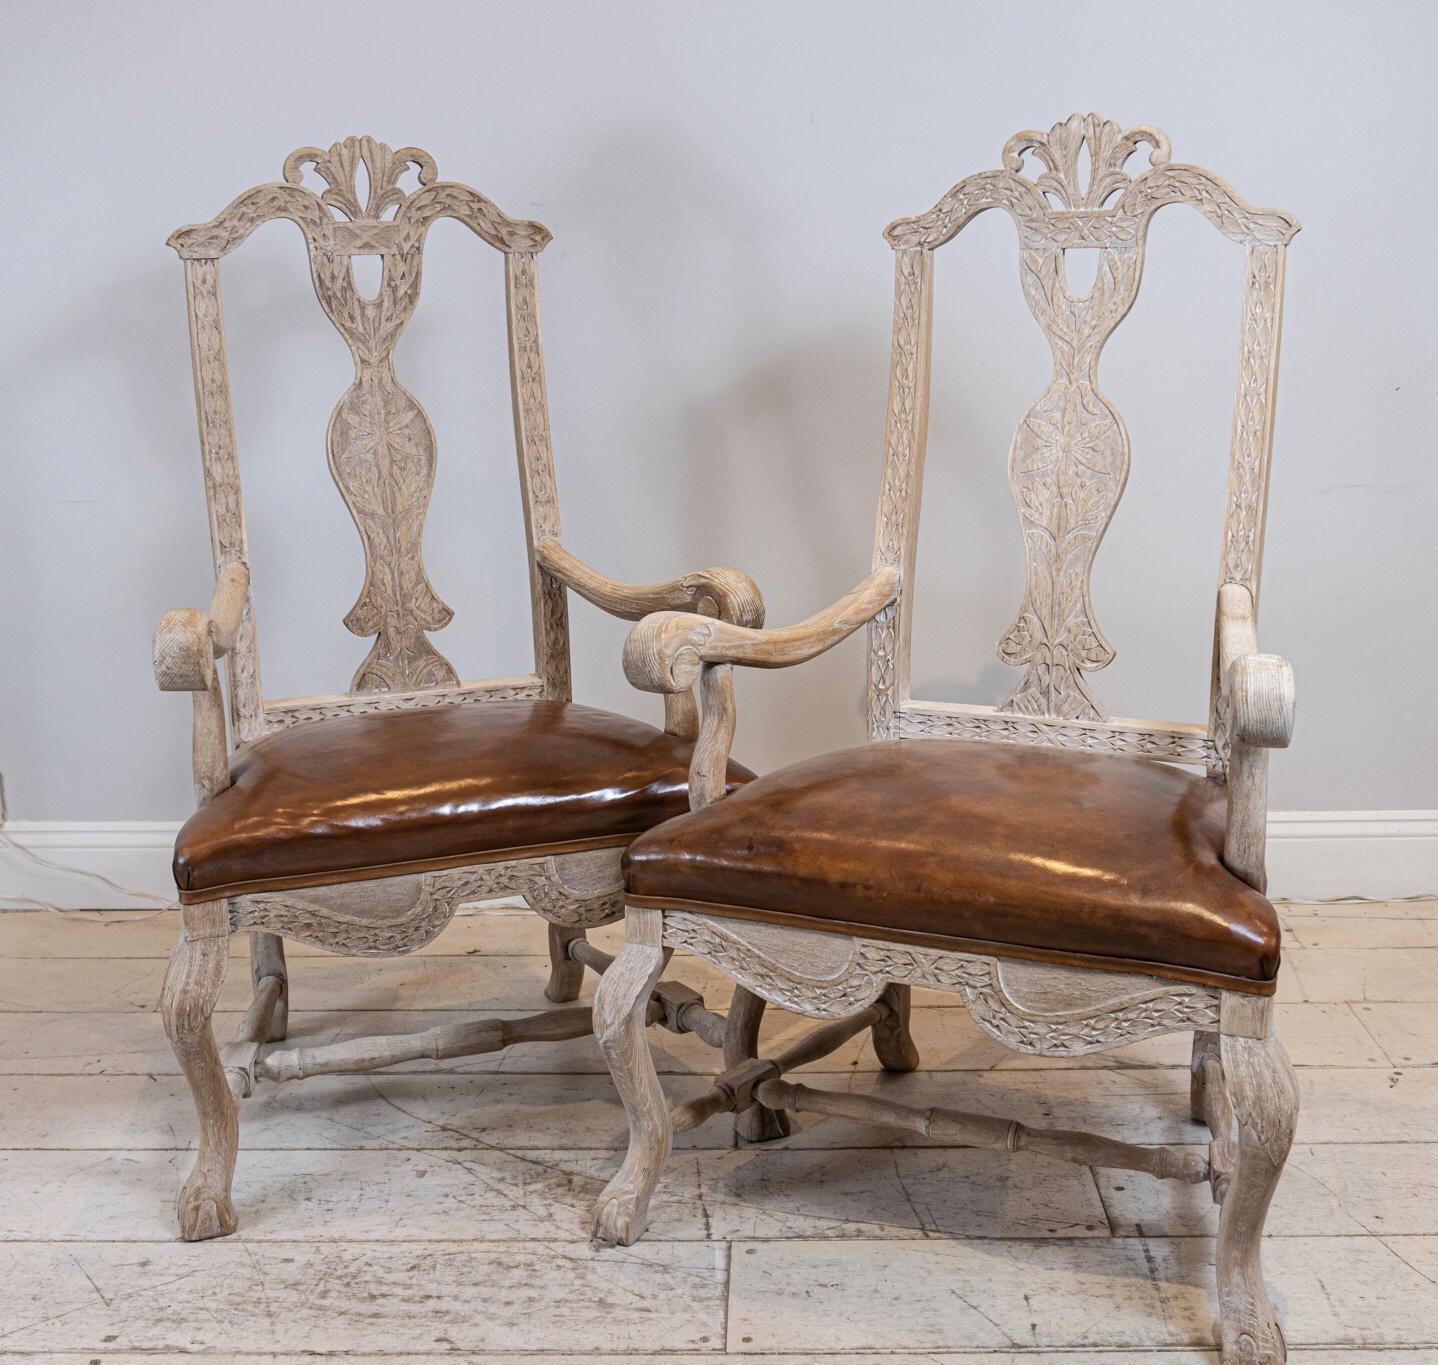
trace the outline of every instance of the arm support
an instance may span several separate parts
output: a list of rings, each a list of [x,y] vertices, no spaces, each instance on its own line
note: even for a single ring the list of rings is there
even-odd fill
[[[835,646],[893,602],[899,593],[900,574],[895,567],[876,570],[848,595],[799,625],[770,630],[752,629],[695,615],[669,611],[648,616],[631,630],[623,651],[626,677],[638,689],[669,694],[687,692],[699,678],[703,700],[702,721],[690,768],[689,796],[691,808],[697,809],[721,798],[725,793],[727,764],[736,721],[732,683],[732,665],[780,668],[803,662]]]
[[[221,567],[208,613],[188,608],[167,612],[156,629],[153,646],[153,660],[156,679],[161,691],[187,691],[193,693],[193,722],[192,769],[197,796],[201,805],[230,784],[223,702],[215,662],[234,647],[248,598],[249,570],[237,560]]]
[[[1267,749],[1288,747],[1292,735],[1295,715],[1294,677],[1290,664],[1280,656],[1259,653],[1254,602],[1247,587],[1227,583],[1220,588],[1217,613],[1216,682],[1221,708],[1226,712],[1230,741],[1227,823],[1223,860],[1230,870],[1260,891],[1266,890]]]

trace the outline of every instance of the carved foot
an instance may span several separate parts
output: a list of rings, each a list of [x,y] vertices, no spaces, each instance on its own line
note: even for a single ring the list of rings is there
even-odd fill
[[[177,1213],[181,1239],[188,1241],[198,1241],[228,1235],[236,1231],[238,1224],[228,1185],[230,1174],[221,1164],[218,1169],[205,1169],[198,1163],[186,1180],[178,1200]]]
[[[237,1113],[209,1022],[222,983],[228,955],[228,916],[224,901],[185,908],[183,933],[172,954],[161,999],[161,1012],[169,1039],[191,1090],[199,1121],[198,1157],[183,1187],[177,1210],[181,1235],[186,1240],[201,1240],[234,1232],[237,1223],[230,1192],[238,1144]]]
[[[252,983],[257,991],[264,977],[276,977],[283,983],[283,989],[272,1013],[270,1029],[264,1041],[271,1043],[284,1041],[287,1037],[288,1007],[288,979],[283,940],[279,935],[267,933],[251,933],[250,938]]]
[[[657,1078],[645,1030],[650,995],[670,955],[661,947],[662,915],[659,911],[630,909],[626,920],[626,944],[601,979],[594,1002],[595,1036],[612,1076],[629,1120],[629,1144],[623,1164],[603,1192],[592,1216],[592,1236],[601,1243],[630,1245],[646,1227],[650,1198],[672,1145],[672,1129],[668,1106]]]
[[[546,998],[555,1003],[567,1003],[576,1000],[582,988],[584,976],[584,964],[569,958],[569,946],[572,941],[586,939],[584,930],[548,923],[548,941],[551,969],[549,981],[544,992]]]
[[[726,1019],[723,1054],[725,1070],[757,1057],[760,1027],[766,1004],[765,999],[737,984]],[[757,1103],[736,1114],[734,1124],[736,1135],[741,1141],[749,1143],[765,1142],[788,1136],[792,1130],[790,1116],[782,1110],[774,1110]]]
[[[880,999],[890,1007],[890,1013],[883,1021],[873,1026],[871,1036],[876,1056],[885,1070],[900,1073],[915,1071],[920,1063],[919,1052],[912,1039],[909,1029],[911,989],[908,985],[889,984]]]
[[[613,1191],[614,1180],[602,1193],[593,1213],[591,1235],[594,1241],[610,1246],[629,1246],[639,1239],[647,1225],[649,1194],[630,1188]]]
[[[1299,1105],[1298,1083],[1284,1050],[1275,1037],[1262,1040],[1224,1036],[1220,1043],[1223,1080],[1237,1121],[1236,1164],[1224,1194],[1218,1236],[1217,1257],[1222,1365],[1281,1365],[1286,1359],[1286,1345],[1263,1279],[1260,1254],[1265,1217],[1291,1144]]]

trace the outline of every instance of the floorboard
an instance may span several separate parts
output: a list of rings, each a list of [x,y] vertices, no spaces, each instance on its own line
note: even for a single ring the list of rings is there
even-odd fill
[[[198,1359],[292,1365],[332,1358],[400,1365],[576,1365],[595,1360],[762,1365],[975,1365],[1213,1365],[1212,1203],[1206,1189],[937,1143],[815,1118],[765,1148],[737,1148],[724,1118],[679,1137],[643,1243],[599,1252],[584,1238],[588,1205],[620,1160],[626,1124],[590,1040],[263,1088],[244,1105],[235,1197],[243,1229],[237,1237],[190,1247],[174,1240],[172,1203],[191,1156],[194,1112],[154,1011],[177,916],[97,924],[13,911],[0,920],[0,1365],[172,1365]],[[1277,1016],[1303,1091],[1298,1137],[1269,1219],[1264,1259],[1296,1365],[1438,1365],[1438,902],[1284,906],[1285,964]],[[1103,1056],[1055,1061],[1013,1055],[979,1030],[956,998],[916,992],[913,1028],[925,1065],[911,1076],[882,1074],[865,1034],[813,1067],[815,1084],[1101,1132],[1136,1142],[1202,1143],[1206,1133],[1187,1119],[1187,1037],[1158,1038]],[[543,925],[527,911],[472,907],[420,955],[361,962],[291,945],[292,1041],[314,1043],[536,1009],[547,974]],[[715,1059],[698,1040],[655,1032],[655,1056],[671,1101],[699,1094]],[[216,1031],[232,1031],[247,998],[246,941],[236,938]],[[730,986],[705,965],[679,955],[672,970],[722,1008]],[[782,1047],[810,1026],[774,1010],[765,1043]],[[612,951],[621,935],[612,925],[593,936]]]

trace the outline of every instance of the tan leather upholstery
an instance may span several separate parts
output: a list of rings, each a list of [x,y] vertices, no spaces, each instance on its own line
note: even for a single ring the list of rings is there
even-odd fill
[[[631,845],[624,862],[632,903],[683,907],[970,951],[1147,972],[1269,994],[1278,969],[1280,932],[1273,906],[1219,863],[1224,833],[1223,788],[1200,776],[1143,759],[976,741],[908,740],[837,751],[757,779],[729,798],[654,828]]]
[[[260,740],[234,760],[233,784],[188,820],[178,837],[173,868],[182,901],[191,903],[249,891],[328,883],[585,848],[624,845],[638,832],[687,809],[687,768],[691,745],[642,722],[580,705],[541,701],[514,701],[363,714],[309,723]],[[753,777],[738,764],[729,765],[732,785]]]

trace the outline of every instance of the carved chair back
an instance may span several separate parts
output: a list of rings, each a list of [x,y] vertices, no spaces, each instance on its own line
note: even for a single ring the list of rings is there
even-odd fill
[[[218,262],[266,221],[286,217],[303,232],[317,299],[353,354],[356,377],[333,411],[326,436],[329,467],[363,541],[365,572],[359,597],[343,622],[354,635],[375,638],[347,693],[268,702],[262,697],[254,616],[248,603],[228,664],[231,714],[238,745],[296,723],[352,712],[503,698],[569,699],[570,671],[565,593],[561,585],[534,561],[535,542],[560,534],[538,317],[537,256],[552,236],[540,223],[510,219],[484,196],[459,183],[439,181],[433,158],[415,146],[395,150],[368,137],[350,137],[326,149],[303,147],[285,159],[282,180],[243,193],[210,222],[178,229],[167,241],[184,261],[200,438],[216,571],[248,558],[225,347]],[[435,476],[436,438],[423,408],[396,377],[392,353],[419,299],[423,250],[428,230],[439,217],[455,218],[504,255],[511,386],[530,575],[535,647],[533,674],[465,683],[427,637],[453,617],[427,578],[421,555],[423,527]],[[352,257],[377,254],[383,263],[376,297],[364,298],[356,287]],[[308,165],[329,185],[320,194],[301,183]],[[413,166],[419,187],[407,190],[398,183]],[[356,180],[362,165],[369,185],[362,204]]]
[[[1138,754],[1224,771],[1228,748],[1217,688],[1206,725],[1110,718],[1084,675],[1105,667],[1116,654],[1099,626],[1090,594],[1090,568],[1128,477],[1130,450],[1123,419],[1097,386],[1101,349],[1137,298],[1150,219],[1164,204],[1188,203],[1246,252],[1239,373],[1230,457],[1220,585],[1236,585],[1257,598],[1267,500],[1286,245],[1300,227],[1295,217],[1249,206],[1222,180],[1201,168],[1172,162],[1166,133],[1077,114],[1047,130],[1019,132],[1003,148],[1003,169],[975,174],[955,185],[927,214],[892,222],[884,234],[896,253],[895,305],[885,458],[873,567],[900,570],[900,596],[869,627],[869,728],[874,739],[935,736],[983,738]],[[933,255],[983,210],[1006,209],[1018,229],[1023,296],[1053,350],[1053,375],[1017,424],[1007,469],[1024,541],[1027,580],[1015,619],[996,645],[1000,660],[1023,670],[1011,694],[997,708],[913,700],[909,688],[912,593],[929,402]],[[1066,287],[1065,252],[1095,250],[1100,256],[1091,291],[1078,298]],[[1150,165],[1134,177],[1124,167],[1143,143]],[[1035,179],[1023,173],[1027,153],[1043,166]],[[1090,170],[1084,178],[1079,161],[1086,146]]]

